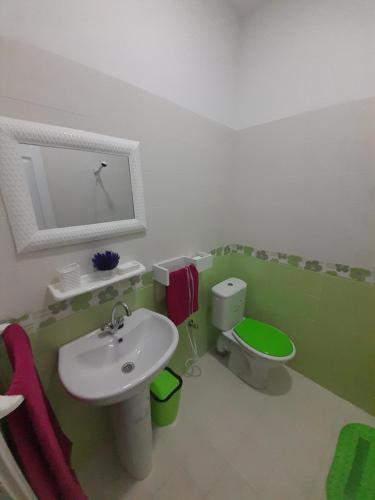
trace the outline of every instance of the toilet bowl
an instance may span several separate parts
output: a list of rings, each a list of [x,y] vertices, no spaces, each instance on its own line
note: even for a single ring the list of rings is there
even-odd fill
[[[294,357],[296,352],[295,346],[289,338],[279,330],[275,329],[274,330],[284,336],[290,343],[290,349],[285,352],[285,355],[272,355],[257,349],[243,341],[236,333],[234,329],[222,332],[217,341],[217,349],[220,354],[229,353],[228,364],[228,368],[240,378],[253,387],[258,389],[262,389],[266,388],[269,378],[269,370],[277,366],[283,365]],[[244,318],[245,321],[250,318]]]
[[[217,341],[217,349],[220,354],[228,353],[228,368],[240,378],[250,385],[258,389],[265,389],[268,383],[271,368],[285,364],[295,356],[296,350],[292,340],[280,330],[268,324],[243,316],[245,307],[246,292],[247,284],[241,280],[236,278],[231,278],[216,285],[212,288],[213,298],[212,323],[222,332]]]

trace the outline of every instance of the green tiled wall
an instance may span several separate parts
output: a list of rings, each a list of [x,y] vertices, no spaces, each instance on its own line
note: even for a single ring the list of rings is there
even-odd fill
[[[213,268],[200,275],[200,309],[193,317],[200,328],[195,332],[201,356],[214,344],[218,331],[211,326],[211,289],[214,284],[232,276],[244,279],[248,285],[246,314],[279,327],[287,333],[296,344],[297,356],[291,363],[292,367],[338,395],[375,414],[375,285],[311,271],[289,265],[267,261],[244,254],[224,252],[222,256],[215,256]],[[47,393],[65,431],[74,443],[73,461],[75,465],[85,460],[103,440],[112,435],[108,408],[86,406],[67,395],[60,383],[57,372],[57,353],[60,346],[98,327],[109,318],[113,303],[117,300],[125,300],[133,310],[143,306],[164,313],[164,288],[153,283],[148,274],[143,283],[143,288],[127,290],[110,301],[80,310],[65,318],[55,321],[31,334],[34,355],[39,372]],[[191,354],[185,324],[179,327],[180,339],[179,345],[170,365],[180,373],[184,372],[184,363]],[[6,385],[9,373],[6,354],[0,349],[0,380]]]
[[[248,285],[247,306],[246,314],[280,328],[292,338],[296,346],[297,354],[290,366],[338,395],[375,415],[375,285],[341,278],[271,262],[265,262],[255,258],[232,253],[228,258],[234,274],[246,281]]]
[[[77,465],[88,457],[101,441],[111,436],[111,428],[110,417],[108,408],[98,407],[91,407],[73,399],[67,394],[60,383],[57,371],[57,361],[58,347],[76,338],[97,328],[110,318],[112,305],[115,301],[122,300],[126,302],[132,310],[144,307],[163,313],[165,312],[163,287],[148,279],[143,288],[126,290],[121,296],[116,296],[113,300],[84,309],[78,311],[66,318],[51,322],[30,335],[33,347],[34,358],[44,386],[48,396],[63,428],[74,444],[73,449],[73,463]],[[214,343],[217,333],[211,325],[210,318],[210,290],[216,282],[230,277],[231,271],[226,258],[216,257],[213,268],[201,274],[199,292],[200,308],[193,318],[200,328],[195,331],[200,355],[204,354]],[[179,329],[180,339],[177,350],[169,365],[179,372],[183,373],[186,359],[190,357],[191,353],[187,335],[186,326],[182,325]],[[10,370],[6,353],[1,348],[0,353],[0,380],[5,388],[9,380],[9,374]]]

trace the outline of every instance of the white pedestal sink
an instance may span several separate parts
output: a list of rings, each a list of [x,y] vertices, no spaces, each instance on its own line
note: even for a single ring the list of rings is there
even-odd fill
[[[60,348],[58,366],[60,378],[65,388],[73,397],[93,405],[111,405],[112,418],[120,457],[124,467],[135,479],[143,479],[151,472],[152,460],[152,431],[150,413],[149,385],[152,380],[167,364],[178,344],[178,332],[174,324],[165,316],[141,307],[125,319],[124,326],[115,336],[96,330],[65,345]]]

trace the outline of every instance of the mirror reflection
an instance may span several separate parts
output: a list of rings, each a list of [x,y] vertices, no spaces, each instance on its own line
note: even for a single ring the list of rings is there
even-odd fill
[[[63,148],[25,144],[20,144],[19,149],[39,229],[50,229],[92,224],[130,219],[135,218],[128,156]]]

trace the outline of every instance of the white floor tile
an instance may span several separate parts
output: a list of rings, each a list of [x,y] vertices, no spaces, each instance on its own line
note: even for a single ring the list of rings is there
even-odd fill
[[[171,474],[170,478],[164,486],[154,493],[154,500],[204,500],[204,491],[200,489],[186,470],[182,467],[178,466]]]
[[[258,493],[253,489],[249,485],[232,467],[228,466],[227,468],[221,477],[216,483],[205,498],[205,500],[257,500],[260,498]]]
[[[359,422],[375,426],[375,418],[336,396],[293,370],[274,370],[272,382],[267,391],[256,391],[237,378],[214,356],[207,354],[200,361],[202,377],[185,378],[179,415],[175,425],[154,429],[153,471],[145,481],[137,482],[127,477],[120,465],[112,442],[100,451],[77,473],[90,500],[233,500],[324,500],[325,481],[334,453],[340,428],[350,422]]]

